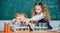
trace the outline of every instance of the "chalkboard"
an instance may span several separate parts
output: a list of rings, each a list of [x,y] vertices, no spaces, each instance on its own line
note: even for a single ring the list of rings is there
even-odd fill
[[[33,7],[35,2],[42,2],[46,3],[46,5],[50,14],[51,18],[51,20],[60,20],[60,9],[59,11],[60,7],[59,5],[60,5],[58,0],[0,0],[0,20],[9,20],[13,19],[16,12],[22,12],[26,14],[29,18],[31,18],[31,14],[32,10]]]

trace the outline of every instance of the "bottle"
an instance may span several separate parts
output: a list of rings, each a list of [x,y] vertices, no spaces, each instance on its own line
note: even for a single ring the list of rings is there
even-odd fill
[[[10,29],[10,24],[9,23],[5,23],[4,28],[4,33],[12,33],[12,31]]]
[[[7,33],[7,25],[8,24],[4,23],[4,33]]]
[[[12,31],[10,29],[10,23],[7,24],[7,29],[8,33],[12,33]]]

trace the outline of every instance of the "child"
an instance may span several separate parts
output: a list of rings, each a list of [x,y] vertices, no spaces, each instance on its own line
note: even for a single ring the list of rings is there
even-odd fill
[[[23,13],[21,13],[17,12],[14,19],[13,19],[12,23],[15,25],[20,26],[20,23],[26,22],[26,24],[30,29],[31,31],[30,25],[32,24],[28,24],[27,20],[28,20],[26,15]]]
[[[13,18],[13,23],[16,23],[25,22],[25,21],[27,17],[24,13],[21,13],[17,12],[14,19]]]
[[[47,25],[48,29],[52,29],[52,28],[49,23],[50,19],[50,16],[46,7],[45,3],[40,2],[36,2],[38,3],[35,3],[32,13],[32,18],[28,21],[35,21],[32,23],[36,23],[38,21],[39,24],[40,22],[43,23],[47,23]]]

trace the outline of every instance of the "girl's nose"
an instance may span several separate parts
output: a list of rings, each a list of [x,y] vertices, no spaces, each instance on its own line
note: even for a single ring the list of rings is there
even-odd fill
[[[21,20],[21,18],[18,19]]]

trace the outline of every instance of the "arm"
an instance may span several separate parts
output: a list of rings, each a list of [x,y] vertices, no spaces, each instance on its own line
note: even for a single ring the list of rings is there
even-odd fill
[[[36,15],[29,20],[37,21],[43,19],[44,17],[43,13],[39,15]]]

